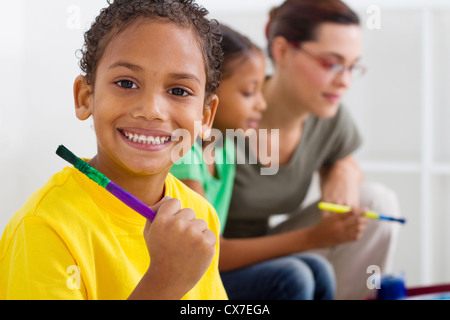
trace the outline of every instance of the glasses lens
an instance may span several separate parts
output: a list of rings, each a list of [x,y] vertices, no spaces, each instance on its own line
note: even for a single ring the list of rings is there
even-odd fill
[[[355,65],[351,70],[353,76],[357,78],[361,77],[365,74],[366,70],[366,68],[364,66],[360,65]]]

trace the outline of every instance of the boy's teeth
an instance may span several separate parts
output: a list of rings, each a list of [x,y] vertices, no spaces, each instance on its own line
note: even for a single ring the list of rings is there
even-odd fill
[[[161,137],[157,136],[157,137],[141,135],[127,132],[124,132],[124,135],[131,141],[143,144],[149,144],[158,145],[162,143],[164,143],[169,140],[169,137]]]

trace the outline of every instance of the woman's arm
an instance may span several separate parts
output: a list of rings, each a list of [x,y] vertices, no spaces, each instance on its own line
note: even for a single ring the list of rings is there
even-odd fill
[[[247,266],[256,263],[275,258],[316,248],[324,248],[337,245],[338,244],[359,239],[364,231],[367,219],[363,217],[364,209],[355,209],[354,211],[343,214],[332,214],[327,216],[322,219],[315,225],[310,227],[298,229],[288,232],[274,235],[251,238],[237,239],[232,239],[220,238],[220,244],[219,267],[220,271],[227,271]]]
[[[358,239],[362,233],[361,212],[357,211],[346,214],[335,214],[320,220],[318,224],[308,228],[304,228],[280,234],[259,237],[239,239],[231,239],[220,237],[220,244],[219,267],[219,271],[229,271],[271,259],[316,248],[320,248],[332,246],[341,243]],[[200,182],[193,180],[181,180],[187,185],[194,190],[205,197],[205,192]]]
[[[219,271],[228,271],[271,259],[310,249],[315,246],[310,236],[311,232],[311,228],[307,228],[281,234],[253,238],[235,239],[229,239],[220,237],[220,244],[219,267]]]
[[[247,266],[259,262],[297,252],[307,250],[316,246],[309,239],[310,228],[278,235],[244,239],[226,239],[220,236],[220,244],[219,267],[220,271],[226,271]],[[204,189],[201,183],[195,180],[184,180],[183,178],[182,182],[201,195],[206,198]]]
[[[348,205],[357,208],[359,207],[359,184],[363,179],[363,175],[357,163],[352,155],[349,156],[337,161],[333,165],[326,167],[322,167],[319,172],[320,176],[320,181],[322,196],[322,200],[325,201],[344,205]]]

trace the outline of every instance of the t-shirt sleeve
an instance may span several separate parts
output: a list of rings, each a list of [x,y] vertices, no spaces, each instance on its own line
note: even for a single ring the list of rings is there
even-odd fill
[[[332,147],[323,164],[326,166],[331,165],[337,161],[350,155],[357,150],[362,143],[362,139],[357,127],[354,122],[349,112],[344,106],[340,106],[338,112],[335,117],[334,122],[334,142]]]
[[[173,165],[170,171],[175,177],[179,179],[194,180],[199,181],[203,183],[202,169],[201,164],[203,159],[201,146],[196,142],[185,156]]]
[[[1,287],[6,288],[6,299],[26,300],[31,299],[85,299],[85,290],[80,271],[76,265],[77,264],[67,248],[64,242],[55,230],[41,218],[35,217],[26,217],[18,226],[1,263]]]

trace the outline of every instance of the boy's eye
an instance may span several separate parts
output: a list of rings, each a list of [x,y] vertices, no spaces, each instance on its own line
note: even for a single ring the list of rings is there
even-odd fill
[[[169,89],[169,93],[170,93],[177,96],[183,96],[190,95],[186,90],[179,88],[175,88],[170,90]]]
[[[126,89],[135,89],[137,88],[136,83],[135,85],[132,81],[126,80],[119,80],[121,81],[117,81],[116,84]]]

